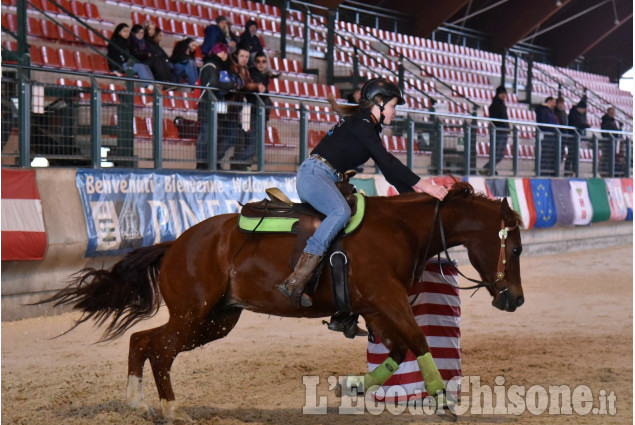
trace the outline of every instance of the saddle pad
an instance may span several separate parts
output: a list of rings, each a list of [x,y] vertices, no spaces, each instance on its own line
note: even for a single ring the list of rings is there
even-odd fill
[[[295,217],[278,217],[252,218],[240,216],[238,225],[241,230],[249,232],[266,233],[292,233],[294,229],[294,225],[300,220]],[[357,200],[357,204],[356,213],[350,219],[344,230],[346,235],[355,231],[360,225],[363,219],[365,212],[365,197],[359,193],[354,194]]]

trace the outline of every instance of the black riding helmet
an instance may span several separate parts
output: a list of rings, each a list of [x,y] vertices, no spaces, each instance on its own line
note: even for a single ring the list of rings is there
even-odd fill
[[[397,98],[397,105],[403,105],[405,102],[403,95],[399,87],[393,83],[383,78],[374,78],[369,80],[362,86],[361,93],[361,98],[372,102],[380,108],[380,123],[383,124],[384,118],[384,105],[378,103],[375,99],[376,95],[381,95],[385,97],[384,103],[389,102],[393,98]]]
[[[374,103],[374,97],[380,94],[386,97],[386,102],[394,98],[398,98],[398,105],[403,105],[405,102],[402,92],[398,86],[388,80],[381,78],[374,78],[369,80],[362,86],[361,93],[361,98],[366,99]]]

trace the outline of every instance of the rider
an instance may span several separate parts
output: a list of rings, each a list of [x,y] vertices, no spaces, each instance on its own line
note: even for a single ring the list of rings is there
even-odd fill
[[[371,157],[387,179],[401,193],[414,191],[426,193],[441,200],[446,196],[448,190],[443,186],[434,185],[430,180],[421,179],[384,148],[381,137],[382,124],[389,125],[395,116],[395,106],[405,104],[401,90],[394,83],[382,78],[375,78],[366,82],[361,89],[361,97],[359,105],[339,105],[331,94],[328,99],[335,111],[343,117],[326,135],[301,165],[297,173],[297,191],[301,200],[310,204],[326,216],[309,240],[291,275],[282,283],[275,286],[292,301],[306,307],[313,305],[309,295],[303,293],[313,271],[337,234],[344,228],[350,217],[351,211],[344,197],[335,185],[337,181],[341,180],[345,171],[358,168]]]

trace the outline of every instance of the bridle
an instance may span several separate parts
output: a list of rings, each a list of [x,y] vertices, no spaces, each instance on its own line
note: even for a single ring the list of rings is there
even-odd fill
[[[475,285],[464,287],[458,286],[458,289],[465,290],[475,289],[477,290],[483,287],[489,288],[501,294],[509,290],[508,285],[503,285],[501,289],[498,288],[498,283],[504,281],[506,276],[505,272],[507,263],[505,247],[506,247],[506,239],[509,232],[517,227],[517,224],[512,227],[505,226],[504,220],[501,220],[501,229],[498,234],[501,241],[495,281],[491,282],[480,281],[466,276],[456,267],[458,274],[469,281],[475,283]],[[447,260],[451,263],[453,262],[449,255],[446,242],[444,229],[440,209],[441,201],[437,200],[435,207],[435,211],[429,240],[425,252],[424,258],[427,262],[427,254],[430,247],[437,220],[439,224],[439,230],[442,243],[443,251]],[[440,263],[441,261],[441,255],[440,251],[437,255],[440,273],[444,281],[450,284],[443,272],[443,268]]]

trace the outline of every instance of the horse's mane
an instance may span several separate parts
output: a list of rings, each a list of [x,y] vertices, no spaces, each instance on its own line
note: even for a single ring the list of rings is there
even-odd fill
[[[492,206],[499,210],[503,201],[500,199],[495,199],[489,198],[486,194],[479,192],[475,192],[473,186],[465,181],[456,179],[452,187],[451,187],[445,200],[449,201],[457,199],[472,199]],[[519,226],[523,226],[522,218],[517,212],[512,209],[515,219]]]

